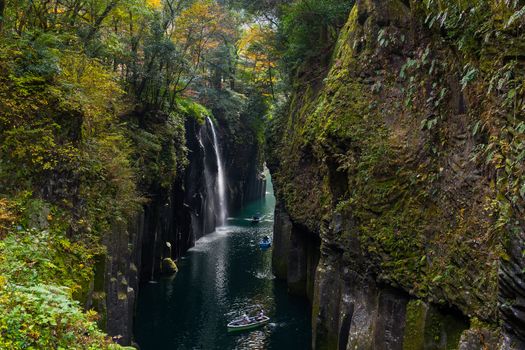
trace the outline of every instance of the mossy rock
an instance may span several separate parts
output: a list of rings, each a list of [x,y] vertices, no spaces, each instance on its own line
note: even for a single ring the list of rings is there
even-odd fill
[[[408,303],[406,310],[406,323],[404,335],[403,350],[415,350],[424,348],[425,339],[424,335],[425,327],[425,320],[428,309],[427,305],[419,300],[413,300]]]
[[[425,349],[434,349],[453,350],[458,349],[460,340],[462,333],[469,327],[468,322],[448,314],[443,313],[434,307],[430,307],[427,313],[425,329]]]
[[[108,348],[108,350],[137,350],[137,348],[133,346],[122,346],[115,344],[111,344]]]
[[[178,272],[178,268],[175,262],[170,258],[164,258],[162,261],[162,272],[165,274],[173,274],[177,272]]]
[[[403,344],[403,350],[433,349],[440,350],[452,350],[458,348],[460,339],[462,334],[469,326],[467,321],[449,314],[445,314],[433,306],[427,304],[419,300],[413,300],[408,303],[406,311],[406,323]]]

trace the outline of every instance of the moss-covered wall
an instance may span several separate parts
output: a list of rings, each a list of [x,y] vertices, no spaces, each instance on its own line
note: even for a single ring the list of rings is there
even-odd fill
[[[499,48],[508,52],[497,56],[487,45],[474,54],[465,49],[466,34],[455,32],[462,22],[448,20],[460,10],[468,20],[496,28],[502,20],[501,6],[489,1],[464,6],[454,1],[443,1],[439,8],[432,2],[358,0],[340,34],[327,76],[318,84],[297,83],[299,88],[291,98],[288,111],[278,122],[280,131],[271,136],[281,142],[271,161],[278,197],[293,222],[320,236],[324,245],[342,256],[336,260],[342,267],[335,269],[345,276],[345,268],[365,280],[395,288],[434,307],[458,311],[445,313],[443,322],[425,312],[424,326],[413,319],[415,305],[409,302],[405,348],[457,348],[466,319],[474,317],[492,325],[500,323],[498,286],[520,284],[518,268],[524,261],[502,244],[509,236],[519,243],[521,223],[517,221],[513,232],[509,226],[519,206],[505,201],[505,195],[513,196],[510,180],[517,182],[518,170],[509,176],[516,161],[507,148],[517,147],[517,137],[508,142],[508,117],[513,114],[500,100],[510,92],[503,86],[498,92],[491,86],[513,51],[513,45]],[[339,322],[330,319],[339,308],[330,306],[334,298],[320,292],[327,269],[334,268],[329,257],[322,258],[317,273],[313,313],[314,333],[324,328],[334,336],[322,336],[330,344],[337,338]],[[512,338],[519,334],[523,320],[517,314],[520,293],[507,288],[509,317],[514,323],[503,326]],[[511,260],[514,272],[508,273],[505,281],[498,281],[498,270],[509,266],[504,259]],[[433,324],[444,324],[446,336],[432,333]],[[362,332],[368,334],[373,331],[363,325]],[[325,342],[314,342],[319,349]],[[433,27],[429,22],[442,21]],[[360,285],[366,289],[369,282]],[[510,75],[520,72],[510,70]]]

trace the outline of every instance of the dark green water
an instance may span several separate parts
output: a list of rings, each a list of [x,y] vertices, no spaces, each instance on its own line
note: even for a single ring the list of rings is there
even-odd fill
[[[311,340],[309,306],[304,299],[288,296],[285,283],[275,280],[271,272],[271,250],[261,251],[257,244],[263,236],[272,234],[274,201],[271,185],[265,199],[251,204],[228,221],[228,225],[201,239],[185,258],[179,261],[179,271],[175,277],[161,279],[154,283],[142,284],[139,294],[137,314],[135,322],[135,337],[142,350],[175,349],[272,349],[299,350],[310,349]],[[251,305],[261,305],[271,319],[271,323],[263,328],[249,332],[228,335],[226,324]],[[248,219],[257,212],[263,214],[263,222],[253,226]]]

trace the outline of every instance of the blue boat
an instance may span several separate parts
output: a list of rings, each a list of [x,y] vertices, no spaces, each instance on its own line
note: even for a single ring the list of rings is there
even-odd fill
[[[260,248],[263,249],[267,249],[272,246],[270,245],[272,244],[271,239],[267,236],[265,236],[259,243]]]

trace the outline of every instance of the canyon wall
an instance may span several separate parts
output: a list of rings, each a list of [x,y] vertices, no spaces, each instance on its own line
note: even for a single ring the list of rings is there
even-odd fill
[[[269,166],[274,180],[278,202],[275,218],[273,265],[276,276],[287,279],[290,292],[307,296],[312,302],[313,348],[319,349],[525,349],[523,302],[523,224],[521,212],[523,197],[510,183],[521,183],[514,149],[521,143],[518,131],[508,131],[519,123],[497,108],[503,108],[509,89],[502,82],[499,90],[488,88],[513,54],[520,51],[519,32],[504,31],[498,5],[488,6],[482,18],[499,30],[499,40],[508,44],[496,50],[489,40],[482,43],[476,59],[464,53],[445,22],[456,15],[459,23],[474,12],[453,13],[452,4],[446,15],[433,5],[414,1],[388,0],[358,0],[355,5],[337,43],[324,77],[313,82],[296,76],[298,88],[293,94],[288,110],[273,124],[269,142],[276,145],[270,152]],[[508,75],[521,74],[522,56],[515,54],[515,64]]]

